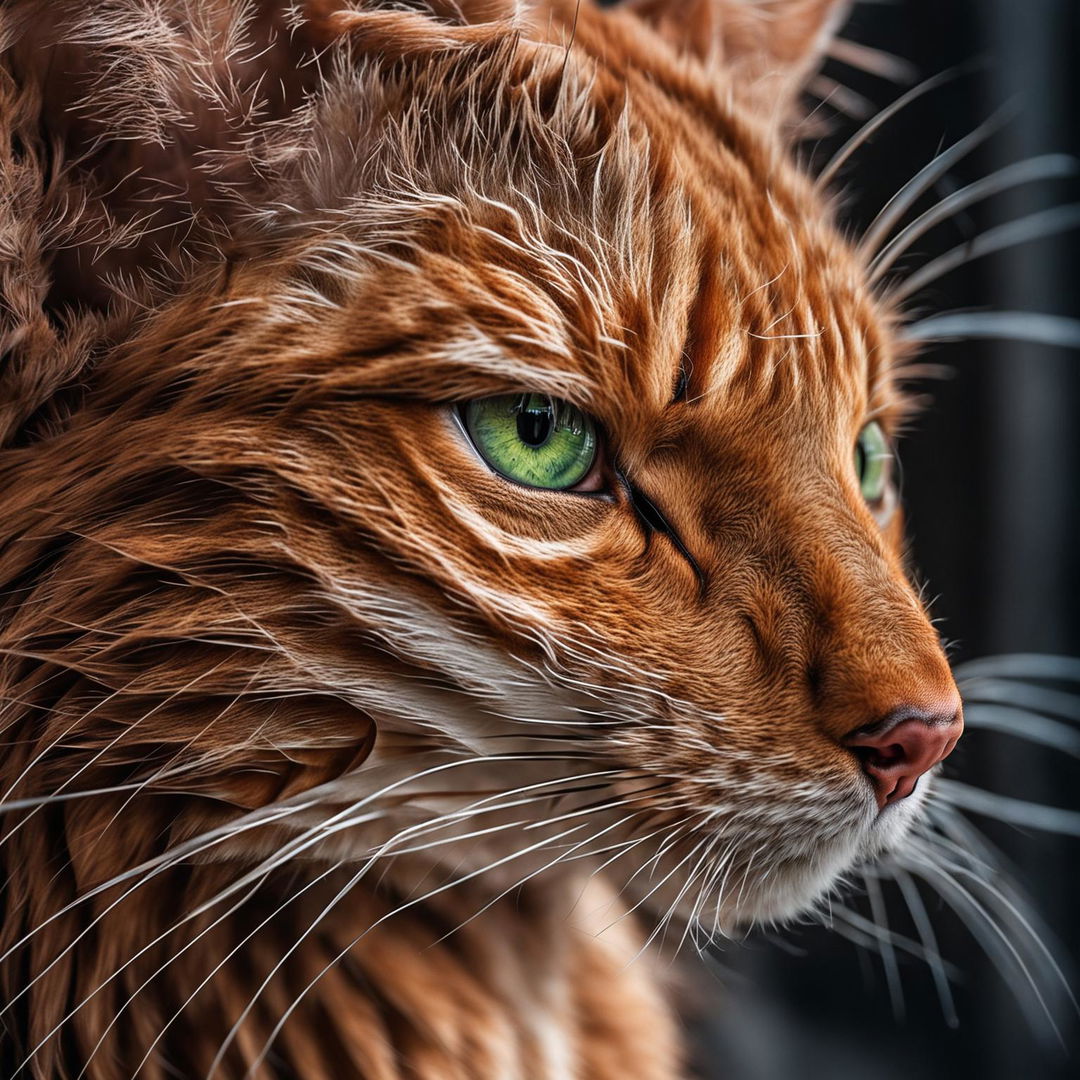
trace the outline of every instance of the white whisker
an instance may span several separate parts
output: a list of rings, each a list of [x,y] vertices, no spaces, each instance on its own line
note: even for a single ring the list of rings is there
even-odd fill
[[[1044,746],[1056,753],[1080,758],[1080,730],[1056,719],[1044,716],[1019,706],[978,702],[966,702],[964,710],[965,727],[971,730],[991,731],[1012,736],[1033,744]]]
[[[816,179],[817,186],[824,188],[834,181],[839,172],[855,152],[878,130],[893,117],[914,101],[956,77],[959,72],[948,71],[930,77],[904,94],[863,125],[834,155],[819,173]]]
[[[1067,810],[1000,795],[952,780],[945,780],[938,783],[938,790],[943,800],[962,809],[1016,825],[1064,835],[1080,837],[1080,811]]]
[[[976,339],[1009,340],[1080,350],[1080,321],[1044,313],[1016,311],[988,311],[959,313],[928,317],[903,328],[900,333],[901,340],[912,342],[939,342]]]
[[[866,231],[859,245],[859,251],[868,256],[878,251],[884,241],[907,212],[925,192],[959,162],[984,142],[1003,125],[1006,114],[1003,109],[973,131],[937,155],[921,169],[890,198]]]
[[[906,300],[947,274],[972,261],[1003,250],[1041,238],[1056,235],[1080,226],[1080,203],[1046,209],[986,230],[968,242],[956,246],[911,274],[890,290],[890,295],[895,302]]]
[[[879,251],[870,264],[870,281],[877,282],[911,246],[914,242],[936,226],[948,220],[960,211],[980,201],[1017,186],[1041,180],[1074,176],[1079,168],[1075,158],[1061,154],[1048,154],[1007,166],[950,194],[912,221]]]
[[[551,837],[547,837],[521,850],[515,851],[463,876],[407,901],[374,921],[359,934],[310,981],[301,989],[276,1023],[259,1053],[249,1067],[245,1077],[254,1077],[285,1023],[321,977],[365,937],[391,918],[450,889],[551,844],[586,827],[586,823],[579,823]],[[355,885],[369,868],[370,860],[350,880],[285,953],[260,985],[223,1042],[208,1071],[211,1076],[220,1064],[226,1051],[258,998],[285,961]]]
[[[881,936],[877,943],[886,977],[886,982],[894,1016],[898,1023],[904,1023],[906,1011],[897,959],[891,942],[887,936]],[[888,931],[888,922],[885,904],[879,883],[874,876],[865,876],[864,880],[874,922]]]

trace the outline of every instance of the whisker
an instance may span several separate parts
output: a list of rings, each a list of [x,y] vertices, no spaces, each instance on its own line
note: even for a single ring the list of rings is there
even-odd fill
[[[1080,321],[1044,313],[1016,311],[988,311],[955,313],[925,318],[902,329],[900,333],[901,340],[913,342],[939,342],[976,339],[1009,340],[1080,350]]]
[[[910,104],[926,94],[956,78],[962,73],[962,69],[951,69],[928,78],[898,98],[861,127],[852,137],[848,139],[819,172],[815,182],[819,189],[829,186],[852,155],[881,127]]]
[[[557,783],[570,784],[582,779],[605,776],[633,779],[637,778],[628,770],[606,770],[526,785],[506,792],[496,792],[459,809],[438,816],[432,820],[419,822],[402,830],[384,844],[384,848],[402,839],[420,837],[466,819],[545,801],[555,801],[569,794],[609,788],[607,784],[580,785],[576,787],[555,788],[543,792],[535,789],[548,788]],[[636,795],[656,790],[666,786],[666,781],[632,793]],[[455,836],[445,840],[436,841],[430,846],[458,841],[464,837]],[[512,797],[526,791],[535,791],[533,795],[519,799]],[[396,848],[389,853],[395,855],[407,853],[404,849]],[[506,825],[501,825],[490,831],[511,827]]]
[[[1047,1022],[1060,1044],[1061,1038],[1054,1011],[1049,1006],[1045,996],[1053,991],[1058,998],[1064,997],[1074,1015],[1080,1015],[1080,1009],[1069,982],[1042,935],[1050,933],[1044,927],[1037,929],[1033,924],[1034,914],[1022,899],[1006,896],[1007,880],[999,887],[994,883],[1001,875],[988,875],[969,867],[967,849],[942,836],[931,834],[923,838],[929,843],[922,853],[922,876],[926,878],[926,865],[934,866],[954,888],[960,890],[967,902],[975,906],[994,935],[993,946],[1002,945],[1006,955],[1013,960],[1033,992]],[[1004,931],[1003,924],[1022,929],[1025,934],[1014,942]],[[1045,978],[1041,984],[1031,970],[1033,964]],[[971,883],[970,889],[960,884],[960,875]],[[1021,994],[1016,995],[1022,1007],[1028,1005]],[[996,904],[997,912],[991,913],[988,903]],[[1028,960],[1021,955],[1020,948],[1026,948]],[[952,859],[944,857],[944,850],[952,854]],[[1008,916],[999,922],[995,915]],[[920,854],[915,850],[914,859],[919,860]],[[975,927],[965,920],[974,933]],[[964,831],[974,832],[968,825]],[[983,895],[975,896],[976,888]],[[939,890],[949,900],[948,894]]]
[[[42,978],[89,934],[115,908],[152,878],[176,865],[187,857],[199,854],[215,844],[227,841],[246,828],[233,831],[223,830],[206,843],[188,848],[180,854],[166,853],[169,857],[162,856],[127,871],[83,894],[40,923],[8,949],[0,961],[14,953],[52,922],[92,897],[136,875],[149,864],[155,864],[151,872],[140,878],[118,898],[107,906],[78,933],[60,952],[17,992],[0,1010],[0,1018]],[[214,900],[223,899],[249,882],[243,880]],[[187,916],[177,926],[203,912],[204,906]],[[270,823],[260,820],[249,827]],[[212,834],[204,834],[200,841]]]
[[[41,978],[78,944],[108,914],[140,887],[186,858],[199,854],[244,832],[317,805],[318,800],[309,792],[302,803],[271,805],[279,813],[271,815],[270,808],[264,808],[178,845],[173,849],[117,875],[83,894],[43,921],[0,956],[1,963],[57,918],[104,891],[135,877],[135,883],[107,906],[46,966],[0,1010],[0,1017]],[[279,849],[276,858],[286,859],[321,841],[333,831],[356,824],[347,818],[350,813],[404,785],[448,769],[481,762],[547,759],[564,760],[565,755],[518,755],[483,756],[452,760],[400,779],[339,812],[317,830],[313,830]],[[218,902],[246,884],[259,870],[254,870],[220,892],[214,902]],[[186,921],[205,910],[205,905],[181,921]]]
[[[740,885],[735,904],[737,909],[741,904],[744,892],[749,880],[749,874],[756,858],[763,851],[763,846],[759,846],[751,852],[750,856],[745,865],[741,879]]]
[[[1004,976],[1011,969],[1018,971],[1032,993],[1040,1009],[1033,1009],[1025,994],[1017,993],[1016,1000],[1027,1016],[1033,1031],[1041,1030],[1043,1020],[1050,1028],[1057,1041],[1061,1043],[1061,1033],[1036,979],[1014,945],[998,923],[979,901],[945,869],[929,859],[920,858],[911,853],[912,857],[905,860],[906,868],[913,871],[933,886],[963,920],[965,925]]]
[[[701,952],[697,937],[699,918],[699,914],[707,900],[712,885],[720,874],[722,868],[718,860],[713,858],[711,864],[700,875],[701,884],[696,898],[687,917],[682,935],[673,953],[673,961],[682,950],[684,946],[688,935],[692,938],[696,951]],[[707,855],[712,858],[715,848],[722,838],[718,835],[710,846]]]
[[[131,964],[135,962],[140,956],[178,930],[180,926],[208,910],[213,906],[234,893],[244,885],[255,881],[255,887],[280,866],[295,858],[298,853],[296,843],[292,843],[277,853],[272,859],[264,861],[238,881],[234,881],[226,889],[221,891],[209,900],[205,901],[195,910],[186,914],[181,920],[168,928],[130,957],[87,997],[65,1020],[68,1019],[92,997],[126,969]],[[223,920],[227,916],[223,915],[219,917],[175,954],[174,959],[184,952],[197,940]],[[300,837],[297,841],[311,838],[311,844],[317,843],[326,838],[320,828],[316,827]],[[534,801],[553,799],[566,793],[560,789],[554,792],[548,792],[534,797]],[[380,857],[386,853],[383,849],[371,858]],[[430,823],[420,823],[420,826],[413,826],[414,830]],[[500,808],[498,807],[487,807],[486,811]],[[399,838],[402,834],[398,833],[392,840]],[[618,773],[622,774],[622,770],[611,770]],[[665,785],[653,785],[654,789]],[[592,786],[580,790],[592,790]],[[400,851],[396,851],[391,854],[400,854]],[[371,819],[378,815],[369,815]],[[461,837],[450,839],[462,839]],[[302,846],[310,846],[309,843]],[[322,874],[319,879],[326,875]],[[296,896],[301,895],[297,892]],[[303,847],[298,849],[302,851]]]
[[[613,926],[627,917],[644,903],[688,862],[698,854],[698,861],[687,875],[685,881],[664,915],[657,923],[639,950],[623,967],[628,967],[635,963],[656,938],[666,927],[672,918],[681,899],[694,882],[696,874],[716,839],[707,835],[695,843],[685,857],[679,860],[668,874],[629,910],[623,913],[610,925]]]
[[[164,1024],[136,1067],[132,1075],[137,1076],[171,1026],[200,992],[233,956],[237,954],[254,936],[307,891],[342,867],[342,862],[337,862],[309,880],[300,888],[291,894],[249,932],[235,944],[212,969]],[[88,1057],[85,1065],[75,1080],[81,1080],[92,1059],[121,1014],[133,1001],[136,996],[192,945],[236,910],[247,899],[246,895],[242,901],[226,912],[188,942],[162,965],[130,995],[105,1030]],[[261,882],[253,886],[253,892],[259,888]]]
[[[1048,154],[1006,166],[987,176],[950,194],[912,221],[879,251],[870,264],[870,282],[877,282],[911,246],[919,238],[960,211],[978,202],[1014,187],[1036,181],[1073,176],[1078,172],[1077,160],[1065,154]]]
[[[901,84],[913,81],[917,73],[914,65],[900,57],[876,48],[843,37],[834,37],[827,48],[827,55],[845,65],[878,77],[888,81]]]
[[[150,977],[137,988],[119,1008],[88,1055],[86,1061],[75,1079],[83,1077],[93,1058],[123,1013],[139,993],[170,964],[223,920],[236,912],[255,894],[262,883],[262,878],[252,885],[251,889],[212,923],[183,946]],[[100,983],[64,1016],[32,1049],[19,1067],[19,1071],[29,1067],[37,1053],[84,1007],[145,950],[142,950]]]
[[[15,800],[5,803],[0,803],[0,816],[17,811],[85,798],[115,794],[120,794],[136,790],[141,787],[143,782],[137,782],[106,787],[82,790]]]
[[[389,919],[414,906],[514,860],[553,843],[586,827],[586,823],[580,823],[549,838],[544,838],[534,844],[506,856],[399,905],[392,911],[380,917],[358,935],[326,965],[297,995],[275,1024],[258,1055],[249,1067],[245,1077],[254,1077],[284,1025],[301,1002],[324,974],[337,963],[366,936]],[[331,901],[285,953],[260,985],[223,1042],[208,1071],[211,1076],[219,1066],[228,1047],[235,1038],[241,1025],[272,978],[288,958],[355,885],[368,868],[366,864]]]
[[[124,871],[85,892],[45,919],[12,945],[0,957],[0,962],[8,959],[19,949],[24,947],[34,936],[58,918],[70,912],[88,900],[135,877],[140,878],[132,890],[159,873],[186,858],[198,855],[211,846],[226,841],[249,829],[272,823],[277,820],[315,805],[314,799],[297,805],[273,807],[276,812],[250,820],[246,817],[239,823],[229,823],[178,844],[172,849]],[[68,951],[115,905],[111,905],[64,950]],[[0,1008],[0,1016],[11,1005],[13,1001]],[[115,904],[130,894],[125,893]],[[29,987],[19,992],[24,993]]]
[[[1080,225],[1080,204],[1069,204],[1039,211],[984,231],[969,242],[958,245],[934,259],[890,290],[890,295],[895,302],[906,300],[954,270],[979,258],[1041,238],[1059,234]]]
[[[659,932],[666,932],[666,927],[686,892],[692,886],[705,858],[720,840],[720,836],[710,836],[706,833],[699,841],[694,844],[682,859],[630,908],[622,913],[611,925],[615,925],[631,915],[645,904],[688,862],[698,853],[702,853],[694,867],[686,876],[686,880],[665,914],[658,922],[653,932],[631,962],[649,946]],[[677,830],[646,865],[657,865],[669,849],[679,842],[690,828],[703,830],[715,816],[715,811],[702,811],[692,817],[700,817],[704,819],[695,825],[691,820]],[[620,896],[644,867],[640,867],[629,878],[619,893]]]
[[[876,950],[882,937],[887,938],[892,948],[904,952],[929,965],[936,961],[947,974],[950,970],[956,978],[959,974],[958,970],[930,952],[927,946],[891,929],[883,927],[856,911],[838,902],[832,902],[831,909],[834,921],[829,928],[862,947]],[[874,870],[884,869],[893,875],[901,871],[896,867],[888,865]]]
[[[943,801],[968,811],[1016,825],[1069,836],[1080,837],[1080,811],[1063,809],[992,793],[954,780],[939,780],[936,788]]]
[[[887,986],[893,1014],[898,1023],[904,1023],[906,1011],[897,958],[891,942],[886,935],[877,940],[877,946],[885,973]],[[887,913],[879,882],[871,875],[865,875],[864,881],[874,923],[888,930],[888,922]]]
[[[438,944],[445,940],[488,910],[496,903],[540,874],[549,870],[560,862],[565,861],[570,857],[586,857],[575,855],[584,846],[591,843],[615,829],[625,825],[628,818],[639,815],[646,810],[630,811],[626,816],[573,845],[568,851],[560,853],[556,858],[505,889],[460,923],[437,939],[433,944]]]
[[[387,847],[384,854],[394,857],[405,854],[414,854],[437,847],[458,843],[481,836],[485,836],[515,828],[525,832],[581,816],[598,813],[608,809],[615,809],[627,804],[642,799],[622,799],[614,796],[590,805],[552,817],[546,817],[540,820],[526,818],[491,826],[463,834],[456,834],[423,844],[400,848],[395,846]],[[539,802],[551,796],[537,796],[530,802]],[[492,812],[490,808],[484,812]]]
[[[867,256],[877,252],[884,240],[916,201],[955,165],[1001,128],[1008,114],[1005,110],[1000,110],[970,133],[939,153],[909,179],[886,203],[865,232],[858,246],[859,252]]]
[[[731,871],[734,863],[734,853],[738,845],[738,836],[731,839],[727,847],[721,854],[717,860],[717,871],[713,907],[713,917],[709,932],[710,941],[724,934],[721,924],[721,908],[726,895],[726,890]]]
[[[977,702],[1011,705],[1019,708],[1033,711],[1080,723],[1080,695],[1055,690],[1026,682],[981,678],[965,680],[963,686],[965,698]]]
[[[875,112],[874,104],[867,98],[835,79],[820,73],[810,79],[806,86],[807,93],[820,99],[822,104],[827,104],[840,113],[854,120],[863,120]]]
[[[668,825],[652,831],[640,837],[632,838],[601,848],[594,852],[590,852],[584,855],[575,855],[571,861],[583,858],[594,857],[605,854],[610,851],[616,851],[613,855],[591,871],[589,877],[595,877],[604,871],[611,865],[630,851],[658,835],[665,834],[674,826]]]
[[[959,681],[976,676],[1025,679],[1041,679],[1080,683],[1080,658],[1049,654],[1011,653],[967,661],[957,667],[955,672]]]
[[[195,686],[202,680],[211,676],[219,670],[225,661],[221,661],[206,671],[200,673],[168,695],[130,725],[124,728],[114,737],[84,761],[81,766],[63,780],[53,794],[59,794],[105,756],[112,749],[158,711]],[[94,711],[123,692],[116,690],[83,714],[48,746],[42,749],[23,773],[24,776],[32,767],[43,759],[61,743],[66,734],[85,721]],[[33,819],[39,808],[35,808],[27,815],[16,822],[0,839],[0,847],[7,843],[26,823]],[[15,789],[13,784],[9,791]]]
[[[1072,990],[1071,985],[1054,955],[1043,939],[1043,934],[1047,932],[1045,928],[1038,929],[1033,925],[1034,915],[1023,901],[1011,897],[995,884],[994,880],[978,873],[970,867],[954,861],[950,867],[954,874],[961,874],[994,900],[1027,935],[1030,942],[1054,977],[1076,1015],[1080,1016],[1080,1004]],[[958,860],[966,857],[966,851],[950,840],[944,840],[945,845]],[[943,838],[936,838],[940,844]]]
[[[1044,746],[1058,753],[1080,758],[1080,731],[1056,719],[1050,718],[1018,706],[974,702],[965,704],[964,714],[965,728],[990,731],[1016,737],[1033,744]]]
[[[927,821],[921,825],[918,831],[920,842],[935,849],[951,843],[951,850],[963,853],[964,862],[973,869],[989,877],[1001,874],[1004,857],[997,847],[971,823],[969,819],[955,807],[937,798],[935,792],[931,792],[932,798],[927,801]]]
[[[621,898],[638,875],[648,870],[651,877],[652,870],[669,850],[676,845],[681,838],[694,827],[692,818],[705,816],[705,810],[689,815],[687,820],[673,823],[667,830],[666,838],[649,860],[639,865],[629,876],[616,893],[609,907]],[[680,866],[692,856],[692,852],[683,860],[664,878],[630,908],[622,913],[599,933],[605,933],[648,901],[655,892],[676,872]]]

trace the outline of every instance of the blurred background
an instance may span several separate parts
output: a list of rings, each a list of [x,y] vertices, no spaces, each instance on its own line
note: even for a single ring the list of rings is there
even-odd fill
[[[902,445],[903,487],[914,561],[957,662],[1001,653],[1042,652],[1080,656],[1080,355],[1077,350],[1011,341],[974,340],[928,348],[926,359],[947,366],[946,376],[923,384],[930,405]],[[702,1009],[694,1027],[700,1076],[728,1080],[913,1080],[1056,1080],[1080,1075],[1080,1025],[1066,1004],[1059,1012],[1062,1042],[1031,1030],[1014,995],[1032,992],[999,974],[960,921],[924,890],[942,956],[956,969],[953,985],[958,1023],[951,1027],[925,963],[899,955],[901,1003],[892,1000],[881,956],[822,928],[805,928],[724,946],[692,991]],[[1003,105],[1011,104],[1012,118],[920,201],[912,213],[1005,165],[1048,152],[1080,153],[1080,4],[1075,0],[880,0],[858,4],[843,37],[893,53],[913,66],[909,82],[895,85],[831,60],[824,73],[880,109],[924,76],[967,65],[967,71],[904,109],[863,146],[844,172],[846,219],[855,230],[866,225],[895,191],[941,149],[972,131]],[[1065,232],[971,262],[914,297],[915,314],[964,310],[1026,310],[1080,318],[1080,231]],[[995,842],[1056,937],[1047,946],[1075,975],[1080,957],[1080,840],[972,817],[982,832]],[[945,773],[1004,795],[1080,810],[1080,760],[1008,735],[969,731]],[[1076,178],[1026,184],[966,211],[922,238],[899,266],[909,270],[999,223],[1080,200]],[[847,102],[838,90],[819,111],[835,120],[835,133],[803,149],[820,166],[860,125],[829,107]],[[885,889],[889,919],[909,934],[911,925],[896,889]],[[851,904],[869,914],[866,897]]]

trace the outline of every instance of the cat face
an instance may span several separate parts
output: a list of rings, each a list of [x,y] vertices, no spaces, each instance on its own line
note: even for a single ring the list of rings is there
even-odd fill
[[[902,841],[927,791],[910,783],[949,751],[960,733],[959,700],[936,634],[905,572],[889,449],[906,407],[895,380],[897,313],[869,287],[865,256],[836,231],[826,197],[792,165],[785,138],[796,89],[838,15],[835,3],[775,3],[777,21],[761,23],[741,5],[699,5],[680,22],[663,13],[543,8],[521,39],[489,16],[447,25],[417,12],[312,13],[328,55],[309,101],[243,144],[246,194],[231,207],[229,247],[198,261],[177,295],[126,322],[69,425],[20,459],[26,531],[39,505],[64,506],[59,576],[12,626],[52,662],[85,672],[77,697],[94,770],[189,800],[170,826],[183,839],[216,815],[283,807],[284,822],[214,847],[213,858],[304,848],[361,861],[379,852],[439,860],[510,883],[551,863],[614,858],[617,878],[659,907],[685,902],[688,881],[720,929],[803,911],[855,863]],[[535,450],[518,422],[524,408],[591,440],[557,486],[523,480],[477,433],[481,406],[503,427],[511,455]],[[239,187],[234,145],[211,147],[222,189]],[[46,641],[48,617],[90,629]]]
[[[837,234],[825,198],[787,160],[776,108],[742,92],[729,71],[691,65],[647,37],[648,67],[597,59],[612,34],[638,35],[628,16],[584,13],[578,23],[574,69],[543,48],[499,47],[478,64],[472,56],[463,97],[453,93],[463,75],[450,62],[432,78],[438,87],[418,105],[413,74],[399,127],[429,123],[439,141],[410,143],[407,166],[398,146],[374,145],[366,187],[385,190],[408,167],[414,190],[402,199],[402,223],[369,253],[371,227],[346,211],[340,234],[290,263],[277,295],[308,266],[334,280],[339,294],[318,317],[321,353],[345,396],[297,413],[300,426],[334,434],[317,456],[305,449],[305,479],[333,477],[332,506],[347,500],[380,562],[369,574],[398,602],[403,620],[422,589],[432,642],[390,647],[468,691],[428,721],[478,731],[477,704],[494,739],[569,738],[592,770],[621,770],[611,789],[630,819],[604,835],[629,842],[660,822],[682,821],[664,866],[712,860],[719,881],[739,882],[716,906],[719,926],[783,917],[803,909],[856,861],[903,841],[929,786],[896,789],[924,771],[912,763],[877,776],[850,739],[900,716],[936,728],[933,762],[950,750],[960,732],[959,701],[939,640],[904,570],[894,479],[886,474],[868,489],[861,454],[887,455],[906,406],[894,379],[896,313],[868,287],[864,257]],[[485,444],[471,418],[479,406],[524,453],[517,414],[571,408],[589,433],[584,458],[555,484],[527,470],[515,479],[515,449]],[[498,767],[498,783],[513,791],[514,768]],[[476,94],[491,64],[492,97]],[[918,756],[898,735],[892,754]],[[523,786],[549,783],[523,770]],[[360,121],[342,140],[366,137]],[[386,221],[384,206],[362,211]]]

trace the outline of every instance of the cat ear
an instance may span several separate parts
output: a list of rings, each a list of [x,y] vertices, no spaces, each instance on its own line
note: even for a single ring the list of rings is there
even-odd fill
[[[652,26],[655,31],[681,51],[693,54],[706,63],[714,63],[736,71],[737,82],[756,98],[765,102],[794,97],[820,64],[829,43],[847,16],[852,0],[629,0],[627,7]]]

